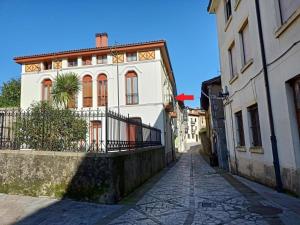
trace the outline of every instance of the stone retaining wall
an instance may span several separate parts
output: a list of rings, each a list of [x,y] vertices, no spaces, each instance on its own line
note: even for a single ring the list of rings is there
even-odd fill
[[[165,152],[164,147],[152,147],[125,152],[110,153],[106,155],[97,153],[48,152],[46,151],[36,151],[22,150],[18,151],[10,150],[0,150],[0,192],[4,193],[30,195],[33,196],[47,196],[59,198],[67,197],[75,199],[92,201],[106,203],[115,203],[139,186],[165,166]]]

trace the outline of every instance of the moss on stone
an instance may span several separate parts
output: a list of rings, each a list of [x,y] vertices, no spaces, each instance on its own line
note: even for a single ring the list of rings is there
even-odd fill
[[[0,192],[8,194],[19,194],[31,196],[35,197],[40,196],[48,196],[58,198],[62,198],[67,197],[78,200],[83,200],[97,202],[103,202],[102,198],[105,193],[109,190],[108,185],[104,184],[98,187],[92,186],[94,187],[83,186],[75,188],[70,188],[67,183],[51,184],[44,183],[41,181],[36,181],[28,183],[20,183],[16,182],[10,183],[0,184]]]

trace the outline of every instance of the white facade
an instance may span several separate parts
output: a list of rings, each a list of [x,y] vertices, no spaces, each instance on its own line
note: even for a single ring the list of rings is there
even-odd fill
[[[204,128],[206,128],[205,113],[206,112],[203,112],[198,109],[188,109],[187,111],[188,115],[187,120],[186,139],[186,143],[201,143],[200,136],[200,130]]]
[[[209,6],[209,11],[216,14],[220,56],[222,84],[224,91],[228,87],[229,97],[224,101],[225,109],[227,144],[230,153],[229,157],[232,170],[263,183],[274,185],[275,181],[272,150],[270,138],[270,129],[264,75],[262,69],[262,58],[261,54],[255,1],[241,0],[231,0],[231,15],[226,14],[226,1],[220,0],[212,0]],[[288,81],[300,74],[300,18],[300,0],[291,1],[285,0],[260,0],[260,10],[268,71],[272,108],[274,119],[275,132],[277,140],[281,176],[284,188],[300,194],[300,142],[294,100],[294,94]],[[261,146],[254,146],[250,108],[253,104],[257,104],[261,137]],[[244,137],[244,143],[240,141],[238,122],[237,116],[241,111]],[[247,38],[245,38],[245,26],[249,29],[246,34]],[[231,54],[232,45],[235,52]],[[288,12],[290,17],[285,16]],[[284,17],[281,23],[281,16]],[[280,4],[285,8],[280,8]],[[245,63],[245,58],[249,59]]]
[[[78,66],[68,67],[68,57],[62,57],[62,68],[58,70],[43,70],[43,61],[33,63],[39,63],[42,70],[33,72],[25,72],[25,66],[29,63],[24,63],[16,57],[15,60],[22,65],[21,82],[21,108],[26,109],[34,102],[42,101],[42,83],[46,78],[54,81],[58,73],[72,72],[77,73],[81,81],[85,75],[90,75],[93,80],[92,86],[93,100],[93,106],[88,108],[83,108],[83,95],[81,87],[76,100],[77,109],[95,109],[99,108],[104,110],[104,106],[97,107],[97,79],[100,74],[105,74],[107,78],[108,98],[108,108],[113,111],[117,112],[118,108],[118,94],[119,92],[120,113],[127,116],[128,114],[132,117],[140,117],[143,123],[159,128],[162,132],[162,144],[166,146],[166,151],[172,151],[172,141],[167,140],[173,134],[169,134],[170,120],[168,113],[165,109],[165,105],[173,104],[174,98],[176,94],[176,85],[170,81],[170,73],[168,73],[166,62],[163,58],[162,49],[166,51],[166,47],[155,47],[153,50],[155,55],[153,58],[139,61],[139,51],[143,51],[143,44],[133,46],[142,50],[136,50],[137,54],[137,60],[128,62],[126,58],[126,52],[120,53],[124,58],[124,62],[120,63],[113,63],[113,56],[109,52],[107,55],[107,63],[103,64],[97,64],[96,54],[92,54],[92,65],[82,65],[82,58],[80,55],[76,57]],[[133,71],[137,74],[138,80],[138,104],[130,105],[126,104],[126,90],[125,76],[128,71]],[[119,77],[119,87],[118,84],[118,75]],[[119,72],[117,76],[117,68]],[[32,58],[33,62],[36,59]]]

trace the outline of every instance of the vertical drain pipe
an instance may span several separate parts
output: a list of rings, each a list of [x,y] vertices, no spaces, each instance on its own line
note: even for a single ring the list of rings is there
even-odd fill
[[[275,133],[274,122],[272,107],[270,91],[268,75],[268,71],[266,59],[265,48],[262,27],[260,9],[259,0],[255,0],[256,14],[257,16],[258,28],[260,45],[262,61],[263,69],[265,84],[267,101],[268,113],[271,136],[270,135],[271,143],[274,169],[276,178],[276,189],[278,192],[282,192],[283,190],[281,176],[279,159],[277,142]]]

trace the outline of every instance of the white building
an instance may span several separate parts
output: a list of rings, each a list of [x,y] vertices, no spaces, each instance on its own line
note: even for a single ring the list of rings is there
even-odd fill
[[[199,109],[188,108],[187,111],[187,121],[186,133],[185,142],[188,143],[200,144],[201,142],[199,134],[200,134],[200,130],[206,128],[206,125],[205,112]]]
[[[222,84],[224,92],[228,90],[229,95],[224,102],[225,106],[227,145],[230,152],[229,157],[232,171],[263,183],[280,188],[280,177],[284,188],[296,193],[300,194],[300,137],[299,133],[300,123],[300,62],[300,0],[260,0],[256,1],[242,0],[211,0],[208,7],[208,12],[216,14],[220,56]],[[272,130],[272,122],[274,126],[274,133],[273,140],[277,139],[278,155],[276,151],[276,141],[271,142]],[[269,85],[270,101],[268,101],[268,97],[266,85]],[[258,31],[261,23],[262,33]],[[277,154],[279,159],[277,164]],[[276,169],[276,164],[280,170]]]
[[[96,47],[90,48],[26,56],[16,57],[13,59],[22,66],[21,81],[21,108],[26,109],[34,102],[51,99],[51,86],[58,73],[75,72],[79,77],[82,82],[79,94],[69,106],[74,108],[83,109],[95,109],[99,108],[103,110],[106,104],[110,110],[117,111],[119,103],[121,114],[137,118],[146,124],[159,128],[162,132],[162,142],[166,147],[166,157],[168,162],[174,157],[170,114],[174,109],[174,95],[176,95],[176,87],[175,80],[167,48],[166,42],[162,40],[149,42],[128,44],[112,46],[108,46],[108,37],[106,33],[96,34]]]

